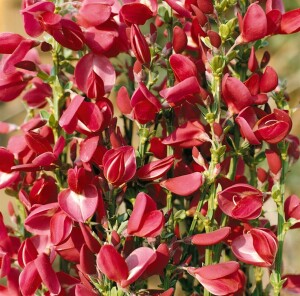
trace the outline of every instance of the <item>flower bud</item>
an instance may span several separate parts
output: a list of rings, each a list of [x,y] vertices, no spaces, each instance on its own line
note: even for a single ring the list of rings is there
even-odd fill
[[[138,61],[142,64],[148,65],[149,64],[151,60],[151,56],[148,44],[147,43],[145,38],[137,25],[133,24],[131,27],[130,41],[133,52]]]

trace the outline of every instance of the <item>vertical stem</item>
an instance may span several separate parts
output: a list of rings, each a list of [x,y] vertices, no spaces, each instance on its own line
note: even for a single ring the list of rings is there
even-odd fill
[[[188,234],[191,235],[195,232],[194,231],[197,221],[199,217],[199,214],[204,203],[205,198],[206,194],[206,188],[204,187],[202,192],[194,214],[193,220],[190,228]]]
[[[273,277],[271,281],[274,288],[274,295],[279,296],[284,282],[281,278],[282,261],[283,249],[284,240],[286,231],[284,227],[285,221],[284,206],[285,184],[288,167],[288,163],[287,156],[286,152],[288,147],[285,143],[281,143],[278,145],[281,153],[282,168],[281,175],[279,183],[279,194],[275,196],[275,201],[277,205],[278,218],[277,227],[278,250],[276,255],[275,262],[275,269],[272,275]]]

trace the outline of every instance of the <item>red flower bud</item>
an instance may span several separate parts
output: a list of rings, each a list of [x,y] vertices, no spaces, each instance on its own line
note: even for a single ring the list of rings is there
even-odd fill
[[[151,57],[150,50],[145,38],[141,32],[138,26],[134,24],[134,25],[131,26],[131,30],[130,37],[131,47],[137,60],[142,64],[148,65],[151,61]]]
[[[275,180],[277,181],[280,179],[282,164],[280,156],[275,152],[269,149],[266,149],[265,152],[268,164],[271,174],[273,176],[274,182]]]
[[[258,63],[257,59],[255,55],[255,50],[254,46],[252,46],[251,51],[251,52],[248,62],[248,67],[251,72],[255,72],[256,71],[258,67]]]
[[[134,148],[130,146],[123,146],[118,148],[109,150],[104,154],[103,159],[104,175],[107,180],[112,184],[117,187],[127,182],[132,179],[136,172],[136,161]]]
[[[210,40],[212,46],[216,47],[214,48],[219,48],[221,45],[222,41],[220,36],[217,32],[210,30],[209,31],[208,29],[207,34]]]
[[[214,8],[212,0],[197,0],[197,4],[199,8],[203,13],[208,14],[212,14],[214,12]]]
[[[183,52],[187,45],[187,38],[186,34],[183,29],[178,26],[175,26],[173,29],[173,41],[172,39],[173,48],[176,53],[180,53]]]

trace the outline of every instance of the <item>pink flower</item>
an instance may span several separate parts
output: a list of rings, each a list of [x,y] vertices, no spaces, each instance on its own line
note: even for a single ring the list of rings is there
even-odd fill
[[[164,216],[162,212],[158,210],[156,204],[152,198],[148,195],[144,193],[140,192],[137,196],[134,204],[133,211],[128,221],[128,225],[127,230],[128,234],[141,237],[155,237],[161,234],[164,224]]]
[[[69,188],[61,191],[58,196],[58,201],[60,208],[74,220],[78,222],[84,222],[95,213],[98,204],[98,200],[99,194],[97,188],[91,182],[90,177],[86,171],[82,168],[75,167],[74,169],[68,169],[68,180]]]

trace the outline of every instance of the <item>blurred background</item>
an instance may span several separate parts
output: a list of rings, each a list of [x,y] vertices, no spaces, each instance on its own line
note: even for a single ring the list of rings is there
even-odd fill
[[[299,107],[300,99],[300,33],[287,36],[279,35],[268,39],[269,45],[268,49],[271,55],[271,60],[270,64],[277,72],[281,80],[286,80],[287,86],[287,91],[290,97],[290,106],[295,109],[293,116],[293,125],[292,134],[300,136],[300,111]],[[21,6],[21,0],[0,0],[0,32],[13,32],[26,36],[23,28],[22,19],[19,11]],[[298,247],[300,244],[300,230],[291,230],[287,235],[284,251],[284,269],[285,273],[300,273],[300,259]],[[15,100],[8,103],[0,103],[0,121],[4,121],[17,124],[21,124],[25,117],[25,109],[21,100]],[[295,194],[300,195],[300,161],[293,166],[291,171],[288,175],[286,195]],[[2,189],[0,192],[0,211],[4,214],[6,223],[10,223],[7,213],[7,202],[12,199],[4,194]],[[286,11],[300,7],[300,0],[288,0],[284,2]],[[6,136],[0,134],[0,146],[6,146],[7,140]],[[271,203],[269,208],[265,210],[271,213],[276,210]]]

